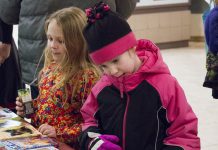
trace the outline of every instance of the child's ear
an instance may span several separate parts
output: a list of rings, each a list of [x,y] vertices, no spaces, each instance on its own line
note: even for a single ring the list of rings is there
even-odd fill
[[[130,51],[133,51],[135,54],[136,47],[135,46],[131,48]]]

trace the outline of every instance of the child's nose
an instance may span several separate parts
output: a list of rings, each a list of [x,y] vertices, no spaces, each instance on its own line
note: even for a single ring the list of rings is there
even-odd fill
[[[119,72],[118,71],[117,67],[111,67],[110,70],[110,74],[114,76],[115,75]]]
[[[57,48],[57,42],[56,41],[52,41],[51,44],[52,49],[53,48]]]

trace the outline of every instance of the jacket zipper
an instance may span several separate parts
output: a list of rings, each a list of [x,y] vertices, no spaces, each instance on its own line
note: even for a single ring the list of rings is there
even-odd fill
[[[130,99],[128,94],[126,92],[127,98],[127,103],[124,115],[123,126],[123,133],[122,137],[123,135],[122,142],[122,146],[123,148],[121,149],[125,150],[126,136],[125,138],[126,134],[126,118],[128,109],[129,101]]]

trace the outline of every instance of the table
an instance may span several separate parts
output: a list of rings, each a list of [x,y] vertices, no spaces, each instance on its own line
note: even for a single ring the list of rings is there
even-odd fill
[[[59,146],[58,149],[63,150],[77,150],[73,148],[66,144],[62,142],[57,141]],[[18,117],[15,113],[11,112],[9,109],[6,110],[8,110],[10,111],[6,111],[5,113],[4,109],[5,111],[5,108],[2,108],[0,105],[0,109],[3,110],[2,114],[3,113],[5,115],[13,116]],[[29,123],[25,121],[28,125]],[[0,147],[0,150],[3,148],[1,147]],[[9,120],[12,118],[8,118]],[[6,116],[1,116],[4,117]],[[22,118],[21,120],[23,120]]]
[[[58,149],[61,150],[75,150],[75,149],[71,147],[64,143],[60,142],[58,142],[59,146]]]

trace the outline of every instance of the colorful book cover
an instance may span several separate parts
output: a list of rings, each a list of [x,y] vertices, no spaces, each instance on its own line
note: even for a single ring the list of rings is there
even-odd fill
[[[37,130],[30,124],[24,121],[13,120],[9,119],[3,119],[5,120],[0,120],[0,140],[14,139],[19,138],[27,137],[38,136],[42,134]]]
[[[54,140],[50,138],[46,137],[31,137],[27,138],[23,138],[12,140],[7,140],[2,142],[4,146],[8,149],[12,149],[10,150],[17,149],[21,150],[34,149],[39,149],[43,150],[44,149],[53,149],[55,150],[58,145],[58,143]]]
[[[0,108],[0,120],[5,119],[10,119],[18,117],[19,116],[10,110],[11,109],[5,108]]]

